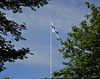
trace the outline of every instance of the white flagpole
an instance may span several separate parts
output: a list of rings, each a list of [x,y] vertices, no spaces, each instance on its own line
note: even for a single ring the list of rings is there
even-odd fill
[[[52,79],[52,30],[51,23],[51,19],[50,21],[50,78]]]

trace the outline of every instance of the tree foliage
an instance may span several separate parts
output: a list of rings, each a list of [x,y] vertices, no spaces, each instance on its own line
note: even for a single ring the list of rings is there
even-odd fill
[[[75,79],[100,79],[100,7],[97,7],[93,4],[88,3],[90,2],[86,2],[84,3],[88,6],[87,7],[91,9],[91,14],[87,15],[87,14],[85,15],[86,19],[87,20],[82,21],[79,25],[80,25],[80,27],[74,26],[72,26],[72,30],[73,32],[68,33],[69,37],[67,37],[66,41],[63,42],[61,39],[60,41],[63,46],[61,49],[58,50],[62,53],[63,53],[63,58],[67,59],[70,58],[70,61],[68,62],[63,62],[63,65],[66,65],[66,67],[58,71],[56,71],[53,73],[54,77],[58,78]]]
[[[22,9],[22,7],[27,7],[31,8],[31,9],[36,11],[37,10],[33,7],[38,7],[39,9],[40,6],[44,6],[44,5],[49,3],[47,2],[51,0],[0,0],[0,8],[6,10],[12,10],[14,13],[19,12],[23,12]]]
[[[1,78],[3,79],[10,79],[10,78],[5,76],[3,77]]]
[[[22,30],[26,30],[26,25],[25,23],[21,24],[16,23],[15,21],[9,20],[7,19],[5,15],[7,14],[5,13],[1,11],[0,12],[0,72],[4,70],[5,69],[7,69],[3,66],[5,62],[15,62],[16,59],[20,59],[22,60],[28,57],[25,55],[30,54],[32,55],[32,52],[31,54],[29,48],[27,48],[15,49],[15,45],[12,45],[12,40],[7,40],[6,36],[10,35],[8,34],[13,35],[11,36],[15,39],[14,40],[18,41],[23,40],[27,40],[23,37],[22,36]],[[49,0],[0,0],[0,9],[2,9],[6,11],[12,10],[11,11],[14,13],[22,13],[23,11],[23,7],[28,7],[35,11],[36,11],[34,7],[38,7],[39,8],[40,6],[44,6],[46,3],[47,5]]]

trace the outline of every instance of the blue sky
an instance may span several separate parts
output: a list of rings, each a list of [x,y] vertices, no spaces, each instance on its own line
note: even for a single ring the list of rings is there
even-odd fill
[[[59,33],[59,37],[60,37],[64,40],[66,39],[68,31],[69,32],[71,32],[71,27],[72,23],[77,26],[79,26],[79,24],[82,20],[86,19],[84,17],[85,14],[89,14],[90,12],[89,8],[88,10],[84,3],[85,1],[89,1],[90,3],[94,3],[95,5],[100,6],[100,0],[52,0],[46,5],[36,10],[38,11],[35,12],[33,11],[28,8],[23,8],[24,12],[25,13],[19,14],[20,13],[14,14],[10,11],[4,11],[7,13],[6,15],[9,20],[13,20],[21,24],[24,22],[26,23],[27,27],[28,30],[22,32],[23,37],[24,37],[28,40],[24,41],[18,41],[20,42],[13,41],[13,45],[14,44],[16,49],[23,47],[29,47],[30,49],[34,54],[33,56],[29,55],[28,54],[28,59],[22,60],[16,60],[16,62],[14,63],[8,63],[10,62],[5,63],[5,65],[7,68],[7,69],[0,73],[0,78],[1,78],[6,75],[6,76],[11,78],[12,79],[31,79],[36,78],[34,79],[39,79],[47,77],[49,78],[50,76],[50,43],[49,45],[50,41],[50,17],[52,20],[54,25]],[[58,49],[62,47],[59,41],[56,40],[56,35],[54,34],[52,34],[52,44],[53,62],[53,71],[58,70],[64,67],[61,63],[61,62],[66,61],[68,61],[68,59],[65,60],[61,57],[63,56],[59,51],[58,53]],[[10,39],[9,36],[8,39]]]

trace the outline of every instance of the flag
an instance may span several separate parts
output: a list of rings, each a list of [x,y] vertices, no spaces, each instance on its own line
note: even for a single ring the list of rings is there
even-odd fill
[[[57,38],[59,38],[58,33],[58,32],[55,28],[52,22],[51,21],[52,31],[52,32],[56,34]]]

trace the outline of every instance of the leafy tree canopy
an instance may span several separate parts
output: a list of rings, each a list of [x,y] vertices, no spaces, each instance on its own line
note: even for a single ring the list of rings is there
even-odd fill
[[[27,7],[32,8],[30,9],[37,11],[33,8],[35,7],[39,7],[38,8],[41,6],[45,6],[44,5],[49,3],[47,2],[51,0],[0,0],[0,8],[6,10],[11,10],[15,13],[18,12],[22,12],[22,7]]]
[[[1,78],[3,79],[10,79],[10,78],[5,76],[3,77]]]
[[[93,4],[88,3],[90,2],[86,2],[84,3],[88,6],[87,7],[91,9],[91,14],[87,15],[87,14],[85,15],[86,19],[87,20],[82,21],[79,25],[80,25],[80,27],[74,26],[72,26],[72,30],[73,32],[68,33],[69,37],[67,37],[66,41],[63,42],[61,39],[60,41],[63,46],[61,49],[58,50],[62,53],[63,53],[63,58],[68,59],[66,58],[70,58],[70,61],[68,62],[63,62],[63,65],[66,65],[66,67],[58,71],[55,71],[53,74],[53,76],[57,78],[74,79],[100,79],[100,7],[97,7]]]
[[[8,34],[10,34],[15,38],[13,39],[17,41],[22,40],[27,40],[23,37],[22,36],[22,30],[26,30],[26,25],[25,23],[21,24],[16,23],[15,21],[9,20],[7,19],[5,15],[7,14],[1,11],[0,12],[0,72],[4,70],[6,68],[2,65],[4,65],[4,62],[15,62],[16,59],[20,59],[23,60],[23,59],[28,57],[25,55],[30,54],[32,55],[32,52],[31,54],[29,48],[25,48],[17,49],[13,48],[16,46],[14,45],[12,45],[12,40],[8,40],[7,41],[6,36],[8,36]],[[41,6],[45,6],[44,5],[49,3],[47,2],[51,0],[0,0],[0,9],[6,10],[7,11],[12,10],[13,13],[19,13],[17,12],[22,13],[23,11],[23,7],[28,7],[35,11],[37,11],[33,8],[35,7],[39,7],[38,8]]]

